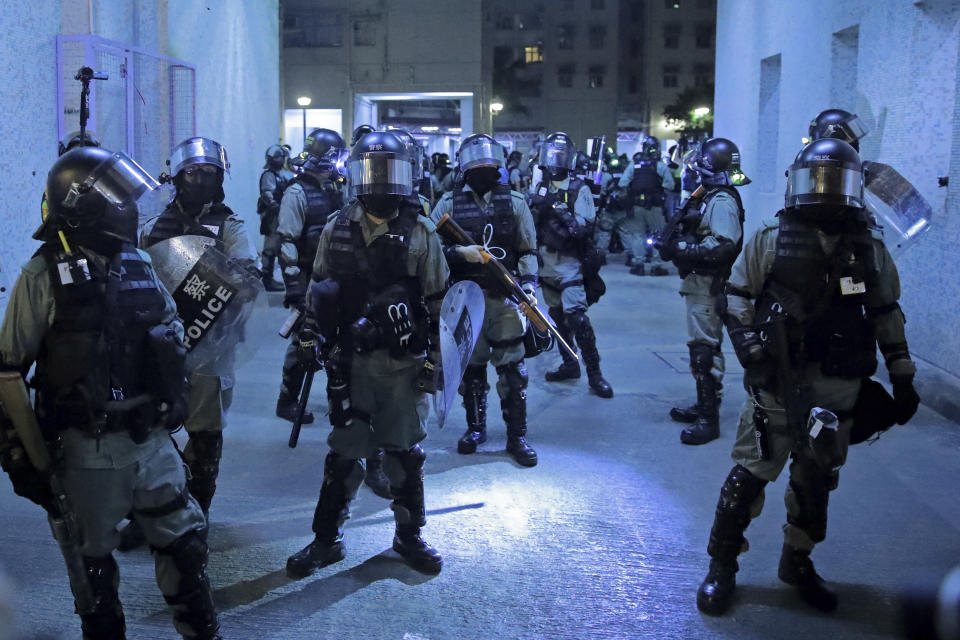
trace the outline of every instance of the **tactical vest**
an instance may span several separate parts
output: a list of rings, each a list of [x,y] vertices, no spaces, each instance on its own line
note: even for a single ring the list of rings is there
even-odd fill
[[[578,250],[573,234],[575,221],[573,217],[575,204],[581,190],[585,183],[577,179],[571,178],[566,189],[550,192],[548,182],[541,182],[537,187],[530,201],[530,207],[534,216],[538,243],[545,246],[552,251],[577,254]],[[571,214],[564,220],[560,220],[553,210],[553,206],[558,203],[564,203]]]
[[[215,203],[210,206],[205,213],[195,218],[184,212],[175,200],[169,204],[162,214],[158,217],[147,238],[145,249],[164,240],[184,235],[199,235],[214,238],[222,242],[224,238],[226,220],[233,215],[232,209],[221,203]]]
[[[316,255],[321,234],[329,216],[343,206],[342,195],[333,187],[332,183],[321,183],[312,177],[305,174],[298,176],[295,180],[303,189],[306,200],[306,206],[301,234],[297,246],[301,273],[310,273]]]
[[[493,230],[488,245],[502,248],[506,253],[506,257],[500,261],[511,273],[516,273],[519,259],[518,248],[519,224],[513,209],[511,188],[507,185],[496,184],[491,191],[491,207],[480,208],[473,191],[465,191],[462,187],[453,191],[453,206],[451,214],[453,220],[465,230],[476,244],[485,244],[484,230],[489,224]],[[482,264],[461,262],[451,265],[453,279],[457,281],[467,279],[472,280],[483,286],[487,284],[484,279],[486,270]]]
[[[265,173],[272,173],[275,177],[275,187],[272,193],[274,202],[279,203],[281,202],[283,194],[286,188],[291,183],[291,178],[282,171],[276,171],[271,169],[264,172]]]
[[[95,437],[107,431],[130,431],[132,436],[152,428],[152,399],[133,409],[124,408],[124,402],[152,392],[151,382],[155,375],[147,350],[147,333],[161,322],[166,302],[151,274],[151,268],[131,244],[124,244],[112,259],[77,252],[71,258],[50,244],[44,244],[38,252],[46,261],[53,288],[55,311],[52,325],[45,335],[37,361],[37,412],[40,423],[49,434],[72,426],[83,429]]]
[[[349,343],[349,329],[361,316],[382,323],[389,317],[389,307],[400,302],[406,304],[414,320],[419,324],[421,342],[410,345],[411,351],[422,350],[425,346],[427,322],[419,279],[408,274],[408,258],[410,241],[422,211],[419,205],[405,200],[401,205],[398,215],[388,222],[388,232],[376,238],[369,246],[365,243],[360,221],[350,220],[350,213],[360,206],[357,201],[343,209],[336,219],[325,255],[327,274],[340,285],[341,307],[339,320],[342,339]]]
[[[850,225],[841,235],[832,256],[825,254],[819,240],[818,227],[794,215],[781,211],[773,267],[757,303],[757,319],[761,321],[778,311],[789,317],[791,351],[798,362],[817,362],[825,375],[853,378],[870,377],[877,369],[875,330],[865,314],[865,294],[878,286],[874,240],[865,222]]]
[[[732,196],[737,203],[741,233],[737,245],[736,251],[728,263],[719,265],[715,263],[696,263],[679,260],[675,260],[679,275],[683,278],[692,273],[725,279],[729,277],[733,265],[742,248],[743,240],[743,226],[745,219],[745,212],[740,195],[734,187],[723,185],[712,186],[701,196],[697,198],[689,198],[681,218],[681,236],[689,236],[694,238],[696,242],[701,242],[708,234],[700,230],[703,217],[710,202],[718,193],[724,192]]]
[[[634,199],[634,204],[645,207],[654,207],[662,205],[665,197],[661,179],[657,171],[658,162],[654,161],[642,160],[634,165],[634,172],[629,187],[629,193]]]

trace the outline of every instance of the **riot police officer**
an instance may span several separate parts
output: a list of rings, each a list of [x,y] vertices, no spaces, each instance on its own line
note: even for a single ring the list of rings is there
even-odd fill
[[[85,640],[124,638],[125,620],[118,594],[118,567],[111,553],[118,543],[117,524],[131,511],[155,552],[157,582],[172,611],[177,632],[188,638],[219,638],[219,625],[205,568],[208,555],[204,512],[188,491],[183,465],[167,430],[179,423],[184,380],[182,326],[176,318],[176,304],[158,279],[147,254],[136,249],[139,200],[158,184],[128,156],[95,147],[81,147],[65,153],[51,168],[46,183],[50,212],[35,237],[44,243],[24,268],[11,296],[0,336],[0,369],[25,373],[36,361],[36,419],[52,458],[59,461],[56,472],[76,518],[83,568],[70,578]],[[62,500],[55,501],[50,486],[24,455],[24,444],[8,433],[6,421],[23,419],[0,411],[0,462],[18,492],[55,513]]]
[[[486,247],[516,276],[522,288],[529,293],[535,292],[538,272],[534,224],[529,208],[521,194],[498,182],[503,156],[500,145],[486,134],[475,134],[463,139],[458,154],[459,167],[464,177],[462,185],[443,196],[430,217],[436,222],[448,214],[480,245],[464,246],[445,244],[444,251],[455,281],[467,279],[474,281],[484,290],[485,314],[479,339],[465,373],[461,387],[467,419],[467,430],[458,442],[458,453],[471,454],[486,440],[487,384],[487,363],[492,364],[498,376],[497,389],[501,402],[502,416],[507,429],[507,451],[521,466],[537,465],[537,454],[527,442],[526,391],[528,380],[523,339],[525,327],[518,307],[498,293],[494,283],[488,280],[480,264],[482,260],[480,250]]]
[[[707,550],[711,558],[710,569],[697,594],[698,608],[715,616],[727,611],[733,597],[738,554],[747,547],[743,532],[762,507],[765,484],[775,480],[790,457],[783,547],[778,573],[781,580],[798,588],[801,598],[818,610],[831,611],[838,601],[815,570],[809,554],[826,536],[828,494],[836,488],[863,389],[878,384],[868,380],[877,368],[876,346],[882,353],[894,388],[889,410],[897,424],[907,423],[920,403],[913,386],[914,369],[904,332],[904,316],[898,304],[899,281],[895,264],[864,208],[861,160],[852,146],[838,139],[822,139],[806,145],[789,168],[784,210],[751,237],[735,264],[727,286],[728,328],[740,362],[745,366],[745,385],[750,393],[743,410],[732,455],[735,464],[722,487]]]
[[[714,138],[703,143],[692,165],[697,172],[705,189],[699,197],[687,199],[683,214],[678,212],[671,221],[677,228],[666,231],[671,245],[660,250],[664,258],[673,260],[683,281],[679,291],[685,302],[689,339],[690,369],[696,383],[697,401],[690,407],[675,407],[669,412],[672,420],[693,424],[681,432],[681,441],[686,444],[703,444],[719,437],[718,418],[725,364],[721,349],[723,328],[722,319],[724,285],[742,245],[744,212],[740,196],[733,184],[745,184],[749,182],[740,171],[740,157],[737,145],[724,138]]]
[[[508,180],[512,190],[522,193],[526,193],[526,188],[525,179],[521,171],[521,165],[523,158],[522,153],[518,150],[512,150],[507,159],[506,169],[508,173]]]
[[[643,140],[639,158],[635,158],[634,162],[626,164],[618,185],[621,189],[625,189],[633,208],[628,208],[625,217],[621,220],[619,228],[627,254],[627,263],[633,275],[646,275],[645,263],[650,263],[650,275],[667,275],[668,271],[663,266],[648,240],[661,231],[664,225],[663,208],[665,200],[665,192],[673,189],[673,177],[667,165],[660,158],[660,144],[657,138],[648,135]]]
[[[410,162],[403,144],[389,132],[376,132],[366,135],[352,150],[349,171],[349,189],[356,198],[332,217],[323,230],[313,270],[314,278],[325,280],[312,286],[305,325],[299,337],[304,352],[311,361],[319,350],[327,361],[328,395],[332,428],[320,494],[313,521],[314,541],[288,559],[286,572],[297,579],[343,558],[342,527],[365,472],[361,459],[376,448],[386,449],[384,468],[390,480],[396,526],[393,548],[418,572],[439,573],[443,558],[419,536],[425,521],[423,474],[424,452],[418,443],[424,439],[429,407],[425,390],[431,391],[434,367],[439,361],[439,312],[449,273],[434,226],[411,199],[413,185]]]
[[[393,129],[389,132],[403,143],[410,158],[414,183],[414,189],[411,197],[412,201],[416,201],[421,208],[422,214],[429,217],[430,207],[430,201],[420,190],[423,183],[423,170],[424,152],[423,148],[417,140],[405,129]]]
[[[541,146],[539,164],[544,180],[536,186],[530,202],[536,224],[539,253],[542,261],[541,278],[544,296],[551,317],[567,343],[572,345],[574,337],[586,367],[590,390],[603,398],[611,398],[614,391],[602,375],[595,334],[587,314],[588,301],[584,279],[583,260],[595,214],[592,191],[586,183],[569,175],[576,157],[576,148],[567,134],[558,132],[548,136]],[[546,380],[550,382],[580,378],[580,367],[575,358],[561,350],[562,362],[558,369],[546,373]]]
[[[448,154],[444,153],[436,153],[434,160],[434,165],[432,169],[431,183],[434,200],[434,206],[445,193],[452,191],[454,187],[454,173],[449,164],[450,163]]]
[[[374,127],[368,124],[361,124],[354,129],[351,138],[350,147],[353,148],[367,134],[375,131]]]
[[[284,286],[273,279],[275,261],[279,253],[281,239],[278,231],[280,203],[285,189],[295,176],[287,167],[289,155],[285,148],[279,145],[271,145],[265,152],[266,165],[259,181],[260,196],[257,206],[257,211],[261,218],[260,232],[264,237],[262,260],[263,283],[266,291],[282,291]]]
[[[177,194],[161,215],[147,222],[141,233],[141,247],[146,248],[164,240],[181,235],[198,235],[211,237],[222,243],[225,254],[243,267],[255,273],[256,251],[243,221],[224,204],[223,180],[230,167],[225,149],[217,142],[208,138],[193,137],[174,147],[168,163]],[[192,374],[190,381],[189,414],[185,422],[185,429],[190,437],[183,453],[191,471],[190,490],[207,514],[215,491],[223,443],[222,431],[226,424],[226,414],[232,402],[234,379],[231,370],[218,375]]]
[[[344,139],[334,131],[322,128],[313,130],[305,140],[300,173],[285,190],[280,206],[278,231],[281,237],[280,261],[286,290],[283,306],[302,309],[320,236],[328,217],[343,206],[343,197],[339,186],[348,153]],[[276,416],[293,422],[296,418],[297,401],[305,374],[304,368],[298,357],[297,343],[294,337],[288,346],[283,364],[281,387],[276,406]],[[306,412],[302,423],[313,423],[313,414]]]

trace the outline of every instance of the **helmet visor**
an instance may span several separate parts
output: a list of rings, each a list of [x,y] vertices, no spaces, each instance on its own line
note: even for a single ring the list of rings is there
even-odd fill
[[[850,143],[857,141],[868,133],[868,130],[860,118],[856,114],[846,121],[836,126],[840,132],[842,132],[843,136],[836,136]]]
[[[544,143],[541,147],[539,157],[539,165],[550,168],[558,168],[573,169],[575,166],[575,154],[571,148],[565,144],[558,144]]]
[[[385,195],[411,195],[413,191],[412,165],[408,158],[402,158],[393,153],[376,152],[362,154],[360,158],[350,161],[348,179],[351,196],[356,196],[372,194]]]
[[[459,153],[459,161],[461,171],[465,172],[471,169],[479,167],[494,167],[498,168],[503,166],[503,154],[502,147],[493,140],[479,138],[461,146]]]
[[[159,188],[159,183],[131,158],[122,152],[117,152],[94,169],[81,186],[75,183],[64,200],[64,205],[73,208],[81,196],[91,191],[96,191],[115,209],[124,209],[134,205],[148,194]]]
[[[230,167],[226,152],[222,145],[211,139],[198,137],[187,140],[181,143],[174,148],[168,161],[171,175],[176,175],[185,167],[192,164],[210,164],[216,166],[228,174]]]
[[[838,162],[820,163],[813,162],[800,165],[795,164],[791,166],[788,174],[785,203],[788,208],[808,204],[835,204],[844,206],[863,207],[863,174],[859,167]]]

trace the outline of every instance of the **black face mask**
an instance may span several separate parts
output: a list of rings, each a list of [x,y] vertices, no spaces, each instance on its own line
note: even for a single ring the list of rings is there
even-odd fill
[[[477,168],[468,170],[464,175],[464,181],[473,191],[482,196],[492,189],[499,182],[499,172],[497,168],[493,167],[479,167]]]
[[[378,218],[384,219],[390,217],[398,207],[401,201],[402,196],[387,194],[368,194],[357,197],[366,212]]]
[[[219,175],[203,173],[184,174],[177,184],[177,197],[185,207],[191,208],[203,205],[207,203],[217,201],[222,198],[222,180]]]

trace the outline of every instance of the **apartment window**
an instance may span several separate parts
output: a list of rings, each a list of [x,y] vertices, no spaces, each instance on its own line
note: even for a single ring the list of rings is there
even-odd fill
[[[663,26],[664,48],[671,49],[679,48],[679,42],[682,29],[680,23],[665,23]]]
[[[601,25],[594,25],[590,27],[589,38],[590,48],[595,50],[604,48],[606,32],[605,26]]]
[[[603,88],[604,84],[605,67],[601,66],[591,66],[589,69],[589,88]]]
[[[538,43],[537,45],[524,47],[524,56],[526,64],[539,63],[543,62],[542,46]]]
[[[575,72],[575,67],[572,63],[558,66],[558,85],[563,88],[571,88],[573,85],[573,79]]]
[[[590,6],[591,10],[602,10],[605,8],[605,4],[604,0],[591,0]]]
[[[714,32],[713,24],[705,23],[695,25],[695,46],[699,49],[708,49],[713,48]]]
[[[512,14],[504,13],[498,13],[495,22],[495,29],[501,31],[509,31],[513,30],[514,24],[514,17]]]
[[[543,23],[541,13],[536,13],[527,14],[518,16],[516,24],[518,30],[539,30],[543,28]]]
[[[709,64],[699,63],[694,65],[693,71],[694,77],[694,86],[699,88],[708,86],[713,81],[713,66]]]
[[[558,49],[565,50],[574,49],[574,27],[571,25],[560,25],[557,32],[558,44]]]
[[[636,76],[630,76],[628,82],[628,92],[631,94],[636,94],[638,91],[638,81]]]
[[[677,88],[679,84],[680,65],[663,65],[663,88]]]
[[[378,40],[377,35],[378,20],[373,20],[365,19],[363,20],[356,20],[353,25],[353,46],[375,46]]]
[[[285,16],[283,34],[285,47],[343,47],[343,31],[342,14],[325,12],[319,12],[310,14],[297,15],[289,14]]]

